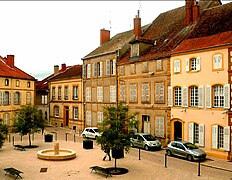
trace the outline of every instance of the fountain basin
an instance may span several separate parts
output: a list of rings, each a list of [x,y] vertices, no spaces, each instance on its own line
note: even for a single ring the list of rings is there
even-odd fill
[[[59,149],[59,154],[55,154],[55,150],[53,149],[45,149],[37,152],[37,156],[39,159],[50,160],[58,161],[61,160],[66,160],[76,158],[76,152],[72,150],[68,149]]]

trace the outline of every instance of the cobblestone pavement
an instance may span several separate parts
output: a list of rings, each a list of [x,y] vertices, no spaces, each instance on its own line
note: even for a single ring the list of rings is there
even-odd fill
[[[87,150],[82,148],[82,138],[78,135],[80,134],[64,128],[56,128],[50,127],[45,129],[45,133],[49,133],[53,134],[53,142],[44,142],[43,135],[38,133],[33,136],[32,144],[39,146],[36,148],[26,149],[26,151],[15,150],[12,141],[12,135],[4,144],[4,145],[0,151],[0,180],[7,180],[14,179],[14,176],[10,175],[5,175],[4,168],[13,167],[23,172],[22,177],[26,180],[72,180],[77,179],[81,180],[92,179],[105,179],[106,176],[96,173],[89,173],[92,171],[88,168],[96,165],[104,167],[114,167],[115,163],[114,161],[103,161],[102,158],[104,154],[94,140],[94,148]],[[139,180],[144,179],[148,180],[161,179],[170,179],[174,180],[185,179],[213,179],[225,179],[232,180],[232,163],[226,160],[209,157],[209,159],[201,163],[201,169],[200,176],[198,176],[198,163],[194,162],[190,162],[178,158],[168,157],[167,168],[164,167],[164,155],[165,151],[149,152],[141,150],[141,160],[138,159],[138,149],[132,148],[128,154],[125,154],[125,158],[117,160],[117,167],[122,167],[129,170],[128,174],[120,175],[114,175],[108,178],[112,179]],[[75,150],[77,156],[75,159],[62,161],[50,161],[42,160],[37,158],[37,151],[45,149],[53,149],[55,142],[58,142],[61,149],[64,148]],[[14,135],[14,144],[28,145],[28,137],[21,137],[18,135]],[[47,168],[47,172],[40,172],[41,168]]]

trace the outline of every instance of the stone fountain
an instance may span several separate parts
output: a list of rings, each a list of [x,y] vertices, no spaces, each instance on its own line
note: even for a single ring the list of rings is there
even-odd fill
[[[68,149],[60,149],[59,147],[59,143],[55,143],[54,145],[54,149],[45,149],[37,152],[37,156],[39,159],[50,160],[54,160],[56,161],[61,160],[65,160],[72,159],[76,157],[76,152],[72,150]]]

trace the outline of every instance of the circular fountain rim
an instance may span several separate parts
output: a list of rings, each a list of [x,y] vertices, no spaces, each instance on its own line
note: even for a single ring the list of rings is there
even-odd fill
[[[76,152],[70,149],[65,149],[61,148],[63,149],[59,149],[59,152],[61,152],[61,154],[56,154],[50,155],[52,154],[46,154],[46,152],[55,152],[54,149],[47,149],[41,150],[37,152],[37,156],[39,159],[48,160],[53,160],[55,161],[58,160],[56,161],[61,160],[67,160],[71,159],[76,158]],[[68,154],[63,154],[62,152],[66,152]]]

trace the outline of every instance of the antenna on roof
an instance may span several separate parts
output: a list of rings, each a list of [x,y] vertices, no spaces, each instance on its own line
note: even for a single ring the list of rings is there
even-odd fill
[[[109,17],[110,15],[109,21],[110,31],[111,29],[111,10],[109,10]]]

